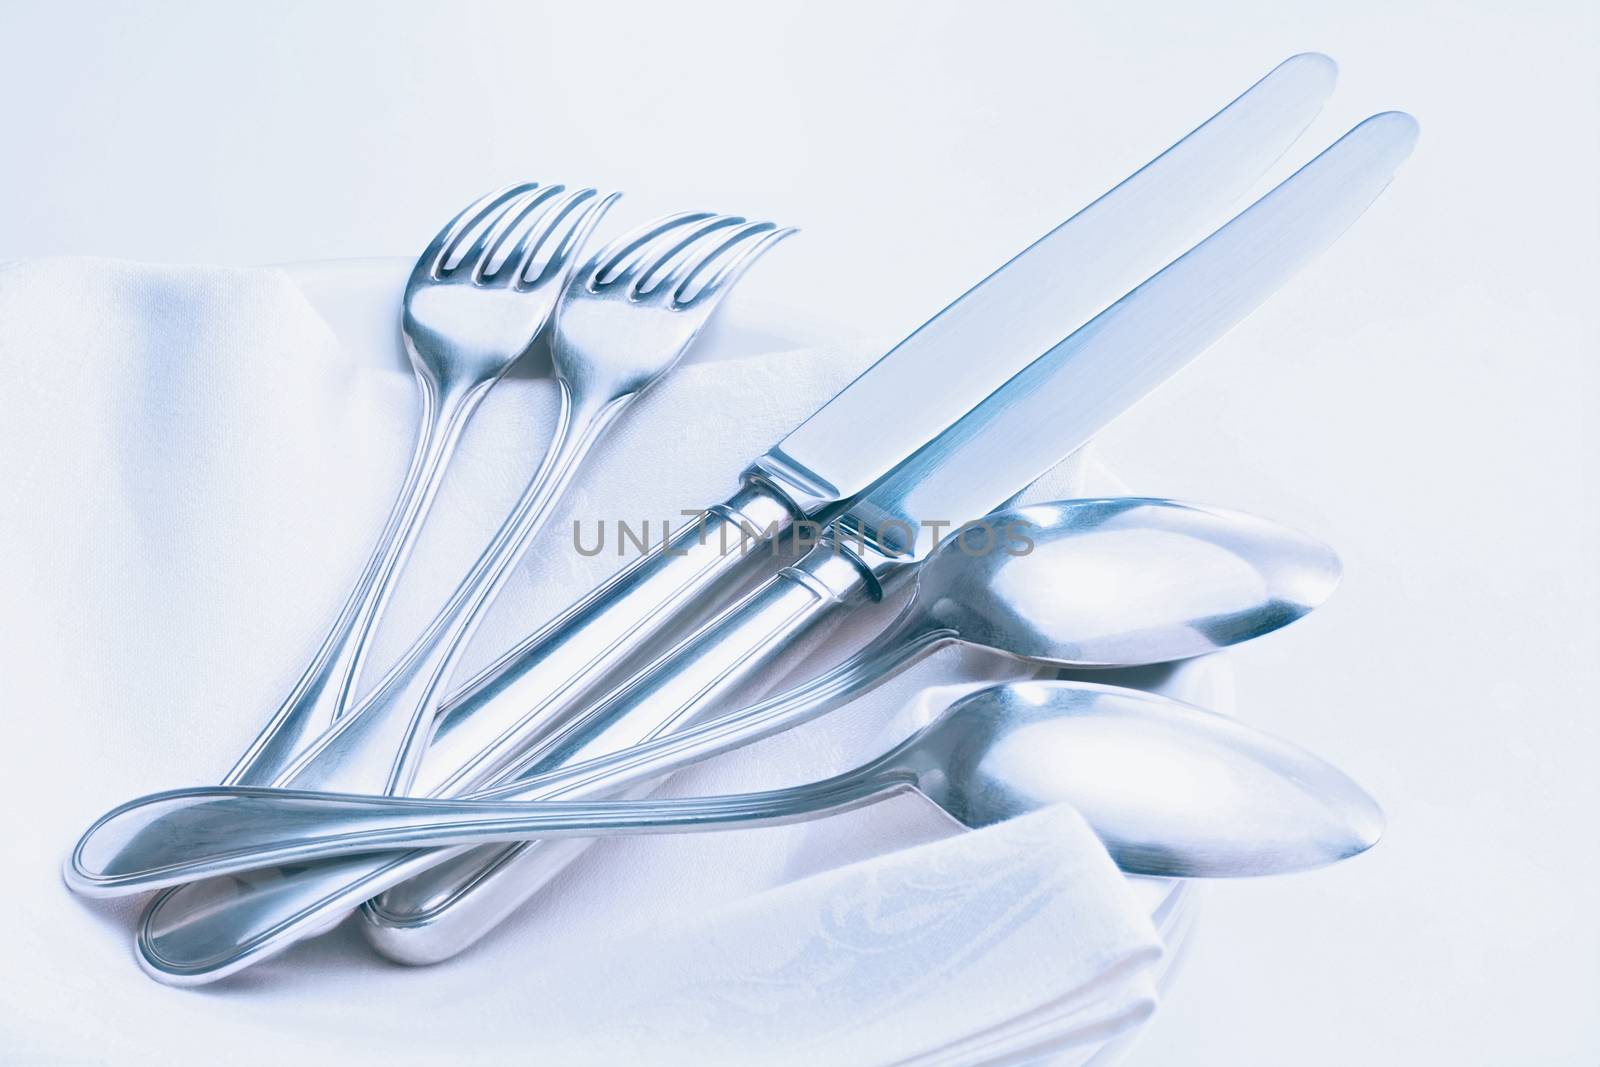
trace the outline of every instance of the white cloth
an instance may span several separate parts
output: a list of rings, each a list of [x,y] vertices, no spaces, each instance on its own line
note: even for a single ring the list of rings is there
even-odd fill
[[[806,826],[601,842],[485,944],[439,967],[408,970],[373,958],[351,925],[207,991],[171,991],[141,976],[130,957],[131,917],[143,901],[96,905],[69,896],[57,867],[71,840],[104,808],[151,790],[216,781],[287,690],[341,599],[398,485],[413,429],[415,393],[392,328],[400,274],[326,317],[284,271],[167,267],[64,258],[0,267],[0,696],[7,732],[0,754],[0,834],[9,925],[0,978],[0,1061],[219,1062],[465,1062],[480,1056],[558,1063],[833,1064],[970,1063],[1093,1047],[1150,1013],[1159,946],[1147,896],[1133,892],[1073,811],[1055,810],[977,833],[960,832],[914,796]],[[461,669],[463,678],[625,561],[572,550],[573,519],[678,521],[679,511],[724,498],[743,464],[845,383],[882,346],[857,344],[687,363],[636,406],[597,451],[480,631]],[[391,661],[475,555],[540,457],[550,420],[550,383],[516,376],[498,386],[469,432],[377,643],[367,682]],[[785,785],[846,768],[908,731],[950,697],[927,686],[1020,676],[1016,663],[971,652],[944,652],[835,716],[680,775],[668,788],[678,795]],[[1078,486],[1066,467],[1032,496],[1061,496]]]

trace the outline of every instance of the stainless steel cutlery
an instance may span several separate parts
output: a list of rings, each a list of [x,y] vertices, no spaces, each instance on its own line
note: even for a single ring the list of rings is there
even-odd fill
[[[620,748],[691,718],[732,683],[770,660],[783,644],[846,603],[901,575],[933,547],[922,526],[980,515],[1021,488],[1221,335],[1345,229],[1382,190],[1415,141],[1415,124],[1403,114],[1371,118],[1233,220],[1032,363],[856,500],[829,541],[683,642],[564,731],[554,754],[562,761]],[[384,863],[357,872],[335,863],[252,873],[230,882],[223,903],[206,882],[167,893],[146,915],[137,940],[143,965],[167,981],[194,984],[232,973],[337,920],[339,912],[382,887]],[[569,857],[531,849],[490,871],[452,905],[462,916],[459,935],[469,942],[528,894],[528,866],[546,869]],[[604,737],[603,751],[586,750],[586,741]]]
[[[615,197],[526,183],[495,192],[466,208],[428,246],[405,291],[402,325],[422,399],[422,430],[398,503],[335,626],[287,700],[221,786],[160,793],[113,809],[84,834],[65,866],[70,887],[100,897],[163,888],[138,924],[138,961],[158,981],[191,986],[231,975],[364,908],[366,936],[384,954],[410,964],[446,959],[481,938],[600,834],[676,832],[797,821],[913,789],[971,828],[1063,801],[1077,806],[1125,870],[1179,876],[1260,874],[1320,865],[1369,848],[1382,829],[1377,807],[1352,781],[1308,753],[1218,716],[1146,694],[1066,681],[998,685],[963,698],[914,736],[847,774],[785,790],[669,801],[644,799],[665,774],[839,707],[943,644],[962,641],[1055,667],[1127,666],[1202,655],[1279,628],[1320,604],[1337,582],[1338,561],[1326,547],[1250,516],[1153,499],[1094,499],[995,511],[1198,355],[1332,243],[1381,192],[1415,144],[1416,123],[1401,112],[1372,116],[1239,214],[1182,253],[1301,134],[1333,87],[1332,61],[1309,54],[1289,59],[1189,135],[952,302],[746,468],[738,490],[557,617],[449,697],[445,690],[466,640],[594,444],[632,400],[674,366],[733,283],[790,229],[707,212],[667,216],[623,235],[574,269],[581,244]],[[546,333],[561,404],[551,445],[519,501],[436,617],[368,695],[352,701],[365,650],[462,430],[489,386]],[[915,588],[899,618],[872,643],[827,673],[744,708],[727,708],[731,694],[755,692],[809,633],[906,583]],[[749,538],[781,536],[803,520],[821,539],[730,606],[730,594],[762,561]]]

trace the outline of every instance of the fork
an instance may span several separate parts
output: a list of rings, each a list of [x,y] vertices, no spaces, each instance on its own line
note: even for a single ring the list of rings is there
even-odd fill
[[[328,634],[286,699],[224,779],[224,784],[271,784],[328,727],[349,708],[375,628],[415,542],[461,432],[484,395],[527,350],[546,325],[583,239],[616,197],[597,198],[596,190],[526,182],[504,187],[473,202],[439,232],[420,259],[406,287],[402,328],[420,399],[420,427],[407,473],[379,539]]]
[[[550,345],[560,404],[554,440],[538,472],[477,562],[421,637],[369,696],[327,730],[272,784],[300,789],[405,793],[428,742],[439,697],[480,616],[552,509],[582,459],[621,411],[676,364],[719,302],[761,255],[795,230],[739,217],[701,212],[667,216],[622,236],[595,255],[568,282],[555,316]],[[283,926],[264,937],[237,929],[215,907],[204,882],[163,892],[146,910],[139,938],[140,963],[158,980],[188,985],[220,978],[340,920],[336,913],[313,926]],[[232,892],[244,897],[257,879],[270,887],[284,883],[284,871],[270,869],[235,878]],[[203,943],[177,955],[162,944],[164,931],[199,932]],[[245,927],[257,916],[247,905],[238,912]]]
[[[314,741],[279,778],[305,788],[406,792],[427,743],[441,691],[483,612],[550,514],[580,463],[617,415],[676,364],[730,281],[776,240],[788,235],[769,222],[750,223],[738,216],[686,213],[659,219],[621,237],[592,258],[567,284],[555,316],[550,347],[559,405],[551,444],[538,470],[473,567],[409,651],[361,704]]]

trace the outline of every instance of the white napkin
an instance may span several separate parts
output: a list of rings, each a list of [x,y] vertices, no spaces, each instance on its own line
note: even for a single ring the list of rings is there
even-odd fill
[[[915,796],[800,827],[601,842],[484,945],[434,969],[408,970],[373,958],[350,925],[208,991],[172,991],[143,978],[130,957],[132,903],[93,904],[70,897],[56,871],[69,842],[101,810],[142,792],[217,780],[297,676],[363,559],[400,478],[414,426],[414,390],[392,330],[399,278],[339,304],[355,321],[329,324],[286,273],[59,259],[0,267],[0,694],[7,727],[0,763],[9,932],[0,979],[0,1059],[279,1063],[295,1053],[385,1064],[514,1055],[564,1063],[971,1063],[1093,1047],[1150,1013],[1159,947],[1147,894],[1135,894],[1073,812],[1058,809],[978,833],[961,832]],[[865,343],[686,364],[627,415],[577,478],[566,502],[486,620],[462,667],[463,678],[626,561],[572,550],[573,520],[678,522],[679,511],[724,498],[745,462],[849,380],[883,346]],[[540,457],[550,422],[550,383],[515,377],[498,386],[468,434],[376,646],[368,683],[399,652],[476,554]],[[974,652],[945,652],[832,717],[681,774],[668,788],[679,795],[789,784],[846,768],[913,728],[951,697],[928,686],[1021,676],[1016,663]],[[835,658],[871,630],[869,618],[846,627],[818,657]],[[1063,497],[1079,487],[1066,467],[1030,495]]]

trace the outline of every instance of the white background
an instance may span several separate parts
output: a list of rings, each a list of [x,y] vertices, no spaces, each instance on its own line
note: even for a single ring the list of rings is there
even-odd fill
[[[1341,90],[1286,169],[1372,111],[1401,106],[1421,119],[1423,144],[1394,187],[1340,245],[1198,364],[1103,436],[1103,455],[1137,490],[1256,510],[1321,535],[1344,553],[1348,577],[1336,600],[1311,619],[1239,655],[1240,714],[1330,756],[1375,791],[1392,817],[1389,837],[1368,857],[1306,876],[1214,887],[1184,976],[1130,1059],[1134,1064],[1594,1063],[1600,1054],[1600,938],[1591,903],[1597,860],[1597,541],[1592,427],[1597,339],[1597,16],[1583,3],[1098,4],[780,4],[612,3],[0,4],[0,97],[6,104],[0,186],[0,260],[72,251],[161,260],[244,263],[412,253],[457,205],[486,188],[523,175],[625,189],[614,223],[700,206],[765,215],[806,230],[745,282],[746,296],[795,303],[856,333],[900,335],[997,263],[1175,139],[1289,53],[1316,48],[1341,61]]]

